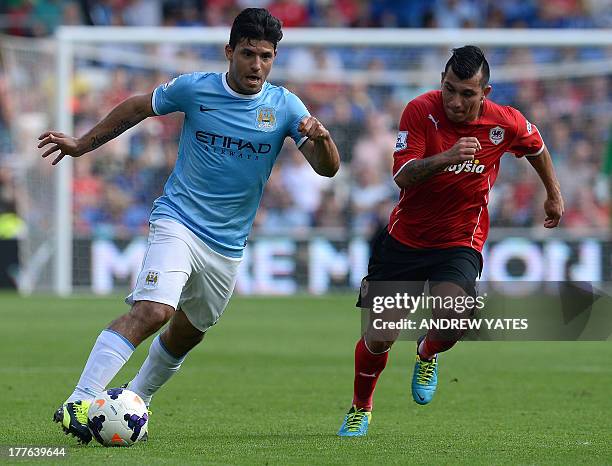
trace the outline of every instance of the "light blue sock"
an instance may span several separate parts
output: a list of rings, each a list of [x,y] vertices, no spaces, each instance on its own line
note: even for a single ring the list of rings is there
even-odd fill
[[[90,400],[94,398],[101,392],[102,392],[123,366],[128,361],[134,350],[134,346],[122,335],[112,330],[106,329],[99,335],[87,361],[75,390],[66,401],[69,402],[79,400]]]
[[[149,406],[153,394],[178,371],[185,357],[185,356],[178,358],[170,354],[161,341],[159,334],[154,339],[150,347],[148,355],[136,376],[128,385],[128,389],[133,391],[141,397],[147,406]]]

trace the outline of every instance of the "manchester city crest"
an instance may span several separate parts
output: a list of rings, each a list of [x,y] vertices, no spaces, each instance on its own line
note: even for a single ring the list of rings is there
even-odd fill
[[[144,287],[148,289],[153,289],[157,288],[158,284],[159,276],[159,272],[151,270],[149,270],[146,275],[145,280]]]
[[[273,131],[276,127],[277,118],[275,109],[270,107],[261,107],[257,109],[256,124],[257,129],[264,131]]]

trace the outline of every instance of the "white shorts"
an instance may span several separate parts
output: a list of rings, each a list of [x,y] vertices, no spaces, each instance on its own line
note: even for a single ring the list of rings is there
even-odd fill
[[[236,283],[237,271],[241,259],[229,258],[214,251],[184,225],[169,219],[159,219],[151,222],[147,248],[134,290],[124,301],[132,306],[135,302],[145,300],[169,305],[176,309],[180,308],[185,313],[192,325],[204,332],[218,321],[228,303]]]

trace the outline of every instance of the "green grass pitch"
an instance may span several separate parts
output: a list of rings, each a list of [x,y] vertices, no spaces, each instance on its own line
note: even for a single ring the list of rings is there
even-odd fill
[[[414,349],[413,342],[398,342],[377,388],[373,421],[367,438],[342,439],[334,436],[352,399],[353,348],[359,332],[359,317],[353,306],[354,296],[274,298],[235,298],[219,323],[188,357],[180,372],[156,395],[151,406],[150,441],[127,449],[107,449],[98,445],[78,446],[51,421],[52,413],[73,388],[97,334],[113,317],[126,310],[120,298],[20,298],[8,294],[0,295],[0,445],[68,445],[69,457],[53,464],[305,464],[555,464],[610,464],[612,460],[612,342],[463,342],[440,358],[439,391],[431,405],[423,407],[412,402],[409,389]],[[131,378],[146,355],[148,342],[140,347],[113,383],[116,387]]]

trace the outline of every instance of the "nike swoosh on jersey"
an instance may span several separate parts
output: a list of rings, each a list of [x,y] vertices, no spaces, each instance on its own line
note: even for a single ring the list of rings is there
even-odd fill
[[[200,105],[200,111],[203,112],[218,110],[219,109],[213,108],[208,108],[202,105]]]

